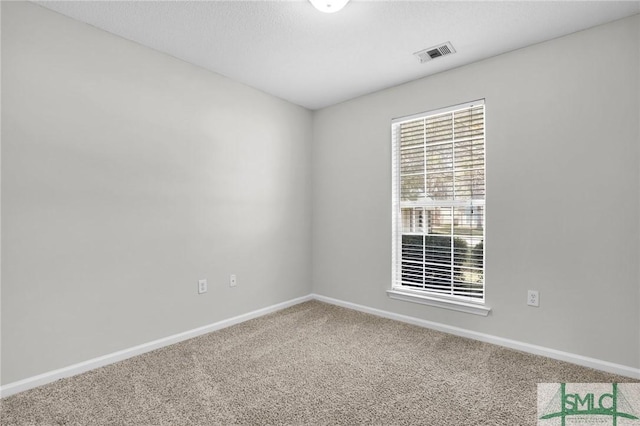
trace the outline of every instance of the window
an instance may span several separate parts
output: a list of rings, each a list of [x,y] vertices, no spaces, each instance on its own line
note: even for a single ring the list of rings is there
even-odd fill
[[[393,284],[389,296],[397,298],[414,297],[425,303],[468,311],[479,305],[480,314],[486,315],[489,311],[484,306],[485,182],[485,115],[484,100],[392,121],[393,168]]]

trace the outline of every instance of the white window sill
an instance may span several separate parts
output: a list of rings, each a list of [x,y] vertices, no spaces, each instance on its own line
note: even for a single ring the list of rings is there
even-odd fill
[[[475,303],[468,303],[463,301],[440,298],[416,293],[409,290],[399,289],[395,289],[387,290],[388,296],[393,299],[417,303],[468,313],[483,316],[487,316],[492,308]]]

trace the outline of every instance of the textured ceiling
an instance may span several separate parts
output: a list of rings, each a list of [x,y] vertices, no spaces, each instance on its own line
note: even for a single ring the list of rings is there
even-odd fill
[[[635,14],[640,12],[640,1],[514,1],[510,2],[420,1],[352,1],[339,13],[325,14],[315,10],[307,0],[292,1],[75,1],[42,1],[38,4],[112,33],[205,68],[310,109],[316,109],[432,74]],[[421,65],[411,54],[415,52],[449,40],[458,52]]]

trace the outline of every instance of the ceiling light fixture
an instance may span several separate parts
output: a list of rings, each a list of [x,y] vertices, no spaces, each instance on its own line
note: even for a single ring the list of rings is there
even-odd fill
[[[340,10],[347,4],[349,0],[309,0],[314,7],[318,10],[325,13],[332,13],[336,12]]]

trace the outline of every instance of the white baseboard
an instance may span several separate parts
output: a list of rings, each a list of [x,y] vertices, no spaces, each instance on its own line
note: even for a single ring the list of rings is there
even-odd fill
[[[312,295],[307,295],[224,320],[153,341],[92,359],[15,382],[0,387],[0,398],[2,398],[58,380],[62,378],[73,376],[90,370],[111,364],[167,346],[205,334],[263,316],[312,299]]]
[[[632,378],[640,379],[640,369],[591,358],[544,347],[490,335],[430,321],[369,307],[316,294],[310,294],[221,321],[116,352],[92,359],[15,382],[0,387],[0,399],[23,391],[47,384],[63,378],[73,376],[97,368],[111,364],[157,349],[231,326],[311,300],[316,300],[343,307],[455,335],[485,342],[533,354],[547,357]]]
[[[640,369],[583,356],[513,340],[473,331],[444,324],[425,320],[377,309],[316,294],[312,294],[312,298],[316,300],[390,319],[444,332],[521,351],[554,359],[632,378],[640,379]]]

